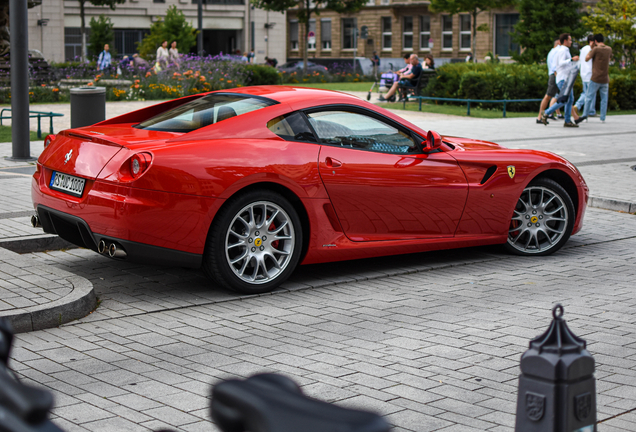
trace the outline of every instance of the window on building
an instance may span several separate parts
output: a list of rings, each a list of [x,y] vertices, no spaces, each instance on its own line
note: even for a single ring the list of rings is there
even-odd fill
[[[202,0],[202,3],[205,4],[215,5],[222,4],[237,5],[241,5],[245,4],[245,0]],[[192,0],[193,5],[194,4],[198,4],[198,0]],[[166,1],[161,1],[162,4]],[[157,2],[156,0],[154,1]]]
[[[471,50],[471,16],[467,14],[463,15],[460,15],[460,49],[465,50]]]
[[[355,39],[354,30],[356,27],[356,18],[343,18],[342,21],[342,49],[351,49],[355,48]]]
[[[392,50],[392,26],[391,17],[382,17],[382,50]]]
[[[420,50],[429,50],[430,28],[430,15],[425,15],[420,17]]]
[[[322,50],[331,50],[332,45],[331,40],[331,20],[323,19],[321,22],[321,44]]]
[[[165,0],[153,0],[153,3],[165,3]]]
[[[442,15],[442,50],[452,50],[453,46],[453,24],[451,15]]]
[[[81,29],[79,28],[74,28],[68,27],[64,29],[65,33],[65,60],[79,60],[81,57],[81,48],[82,44]],[[86,39],[88,44],[89,35],[90,33],[90,29],[87,25],[86,32]]]
[[[413,50],[413,16],[404,16],[403,19],[403,50]]]
[[[309,33],[313,32],[314,36],[313,43],[311,43],[311,38],[308,42],[308,50],[312,50],[315,51],[316,49],[315,35],[316,33],[316,21],[313,19],[309,21],[309,26],[308,31]]]
[[[510,35],[512,33],[514,25],[519,21],[519,14],[497,14],[495,17],[495,53],[496,55],[505,57],[510,56],[515,52],[520,52],[519,45],[513,42]]]
[[[114,47],[118,55],[126,55],[131,56],[137,52],[137,44],[141,42],[149,30],[145,29],[114,29]]]
[[[298,21],[290,21],[289,24],[290,42],[291,50],[298,50],[299,48],[299,25]]]

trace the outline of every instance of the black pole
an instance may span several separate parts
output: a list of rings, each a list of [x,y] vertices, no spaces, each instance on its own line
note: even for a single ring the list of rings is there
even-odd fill
[[[198,33],[197,37],[198,53],[199,56],[203,56],[204,51],[203,46],[203,0],[198,0]]]
[[[27,2],[23,0],[10,0],[10,29],[11,33],[10,42],[10,67],[12,103],[12,160],[31,160],[30,151],[29,106],[29,79],[28,56],[28,11]]]

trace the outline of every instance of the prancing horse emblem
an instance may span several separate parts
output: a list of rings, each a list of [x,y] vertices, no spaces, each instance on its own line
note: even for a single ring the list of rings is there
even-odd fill
[[[65,164],[69,161],[72,156],[73,149],[72,151],[72,149],[65,155],[65,159],[64,164]]]
[[[509,166],[508,165],[507,170],[509,175],[511,179],[513,179],[515,175],[516,169],[515,171],[515,166],[511,166],[513,165]]]

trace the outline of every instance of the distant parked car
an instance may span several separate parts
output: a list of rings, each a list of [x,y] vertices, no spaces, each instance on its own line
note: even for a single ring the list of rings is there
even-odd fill
[[[304,61],[291,61],[277,67],[281,72],[285,72],[289,73],[302,71],[304,68]],[[324,66],[316,64],[312,62],[307,62],[307,68],[308,72],[317,72],[326,73],[328,72],[328,68]]]

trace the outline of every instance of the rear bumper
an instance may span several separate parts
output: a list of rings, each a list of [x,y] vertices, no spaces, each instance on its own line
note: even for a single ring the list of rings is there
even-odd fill
[[[98,243],[103,240],[108,244],[116,242],[126,253],[126,258],[112,258],[114,259],[153,265],[163,265],[192,268],[200,268],[202,261],[202,255],[140,243],[92,232],[88,224],[81,218],[39,204],[36,209],[44,232],[57,235],[63,239],[78,246],[93,250],[98,253]]]

